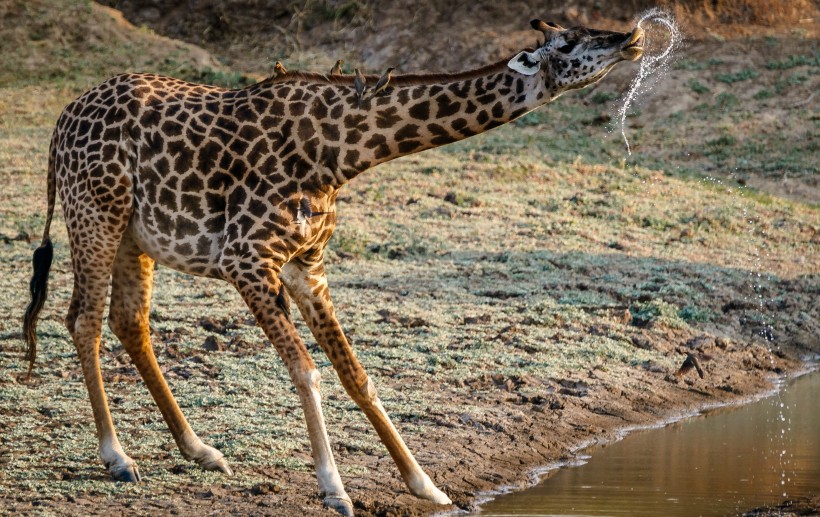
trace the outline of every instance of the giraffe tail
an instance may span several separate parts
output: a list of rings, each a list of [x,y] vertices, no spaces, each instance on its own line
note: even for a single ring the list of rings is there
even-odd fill
[[[54,154],[52,149],[49,159],[47,182],[47,191],[48,203],[46,223],[41,244],[34,252],[32,260],[33,274],[30,283],[30,292],[31,300],[26,310],[23,320],[23,336],[27,345],[27,349],[25,357],[29,362],[27,378],[30,379],[36,357],[37,342],[36,327],[40,311],[43,307],[48,293],[48,277],[53,257],[53,246],[49,236],[51,223],[55,205],[56,191]]]

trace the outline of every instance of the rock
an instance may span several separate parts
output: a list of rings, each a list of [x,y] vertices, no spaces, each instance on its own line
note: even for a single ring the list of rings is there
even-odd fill
[[[632,336],[631,340],[634,345],[639,348],[646,350],[652,350],[654,347],[652,342],[648,339],[642,336]]]
[[[205,341],[202,346],[203,349],[209,351],[217,351],[221,352],[225,350],[224,345],[221,340],[214,336],[209,336]]]

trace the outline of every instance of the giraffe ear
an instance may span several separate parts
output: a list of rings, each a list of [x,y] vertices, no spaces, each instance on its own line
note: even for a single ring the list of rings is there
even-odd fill
[[[527,76],[535,75],[540,70],[540,66],[542,58],[538,52],[532,52],[522,51],[511,59],[508,63],[508,67],[513,70]]]

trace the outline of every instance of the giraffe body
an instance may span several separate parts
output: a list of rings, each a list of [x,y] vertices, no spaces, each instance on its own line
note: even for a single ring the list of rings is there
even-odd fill
[[[387,76],[379,94],[363,98],[364,85],[378,77],[285,73],[240,90],[227,90],[149,74],[125,74],[110,79],[68,104],[59,119],[51,141],[48,180],[48,216],[42,245],[35,253],[31,303],[25,315],[24,328],[32,366],[36,350],[35,322],[46,296],[51,247],[49,230],[57,193],[61,199],[69,235],[75,283],[66,323],[77,348],[94,414],[102,461],[116,480],[139,481],[137,465],[123,450],[115,432],[102,383],[99,364],[101,318],[111,282],[109,325],[137,366],[184,456],[209,469],[232,473],[223,455],[197,438],[175,401],[154,357],[148,324],[154,262],[191,274],[226,280],[236,288],[286,365],[304,409],[319,487],[325,504],[348,516],[353,508],[336,468],[321,412],[318,370],[290,320],[289,299],[293,299],[314,337],[331,362],[347,392],[369,419],[413,494],[445,505],[450,502],[418,465],[388,417],[371,382],[346,339],[334,311],[324,270],[323,251],[336,225],[335,202],[339,189],[362,171],[389,160],[465,138],[504,124],[572,89],[598,80],[618,61],[640,57],[643,35],[639,28],[629,34],[560,28],[532,23],[546,35],[542,46],[483,68],[458,74]]]

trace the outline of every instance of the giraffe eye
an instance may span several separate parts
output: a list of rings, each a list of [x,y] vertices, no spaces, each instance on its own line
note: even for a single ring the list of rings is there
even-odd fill
[[[576,43],[572,42],[574,43],[568,43],[556,49],[560,52],[564,53],[568,53],[572,51],[576,45]]]

